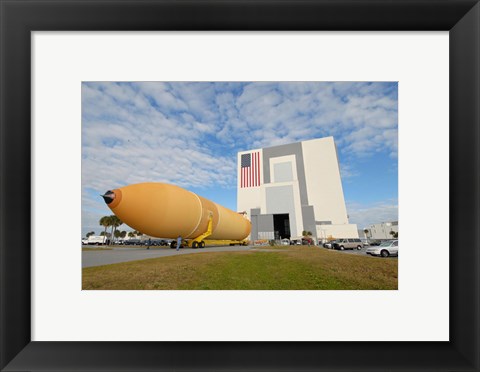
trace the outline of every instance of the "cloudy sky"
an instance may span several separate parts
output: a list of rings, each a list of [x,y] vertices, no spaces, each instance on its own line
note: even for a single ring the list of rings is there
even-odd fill
[[[110,189],[140,182],[163,182],[176,184],[234,210],[236,209],[236,155],[238,151],[290,143],[333,135],[338,148],[345,199],[350,220],[361,228],[369,224],[398,219],[398,96],[397,83],[330,82],[230,83],[142,82],[134,83],[84,82],[82,86],[82,234],[92,230],[98,235],[102,229],[97,222],[102,216],[112,214],[99,195]],[[124,224],[120,229],[130,230]]]

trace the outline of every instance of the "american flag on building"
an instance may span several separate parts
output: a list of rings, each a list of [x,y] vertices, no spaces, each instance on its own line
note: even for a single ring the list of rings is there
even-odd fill
[[[260,151],[240,155],[241,156],[240,179],[240,187],[243,188],[260,186]]]

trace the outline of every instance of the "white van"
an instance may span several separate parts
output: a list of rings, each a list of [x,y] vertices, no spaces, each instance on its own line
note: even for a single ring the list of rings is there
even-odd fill
[[[333,245],[334,249],[344,250],[345,249],[356,249],[360,250],[363,248],[363,244],[359,238],[353,239],[355,238],[351,238],[349,239],[337,239]]]
[[[92,245],[101,245],[107,242],[108,238],[107,238],[103,236],[96,236],[92,235],[87,238],[87,243],[85,244]]]

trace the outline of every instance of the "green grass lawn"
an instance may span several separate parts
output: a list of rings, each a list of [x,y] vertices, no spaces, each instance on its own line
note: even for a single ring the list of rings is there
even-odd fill
[[[398,288],[398,260],[367,257],[345,254],[316,247],[303,247],[286,246],[282,247],[265,247],[258,251],[232,252],[204,252],[197,254],[174,256],[87,268],[83,268],[83,290],[97,289],[108,290],[114,289],[133,290],[181,289],[220,290],[232,289],[241,290],[289,290],[298,289],[327,290],[380,289],[394,290]]]

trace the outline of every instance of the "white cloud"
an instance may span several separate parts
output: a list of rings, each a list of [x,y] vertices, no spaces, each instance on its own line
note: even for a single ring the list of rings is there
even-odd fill
[[[372,224],[391,221],[398,221],[398,200],[386,200],[384,201],[378,202],[368,205],[355,202],[347,202],[347,209],[350,223],[357,224],[359,229],[367,228]]]
[[[349,164],[340,164],[340,172],[342,180],[348,179],[359,176],[359,172]]]

